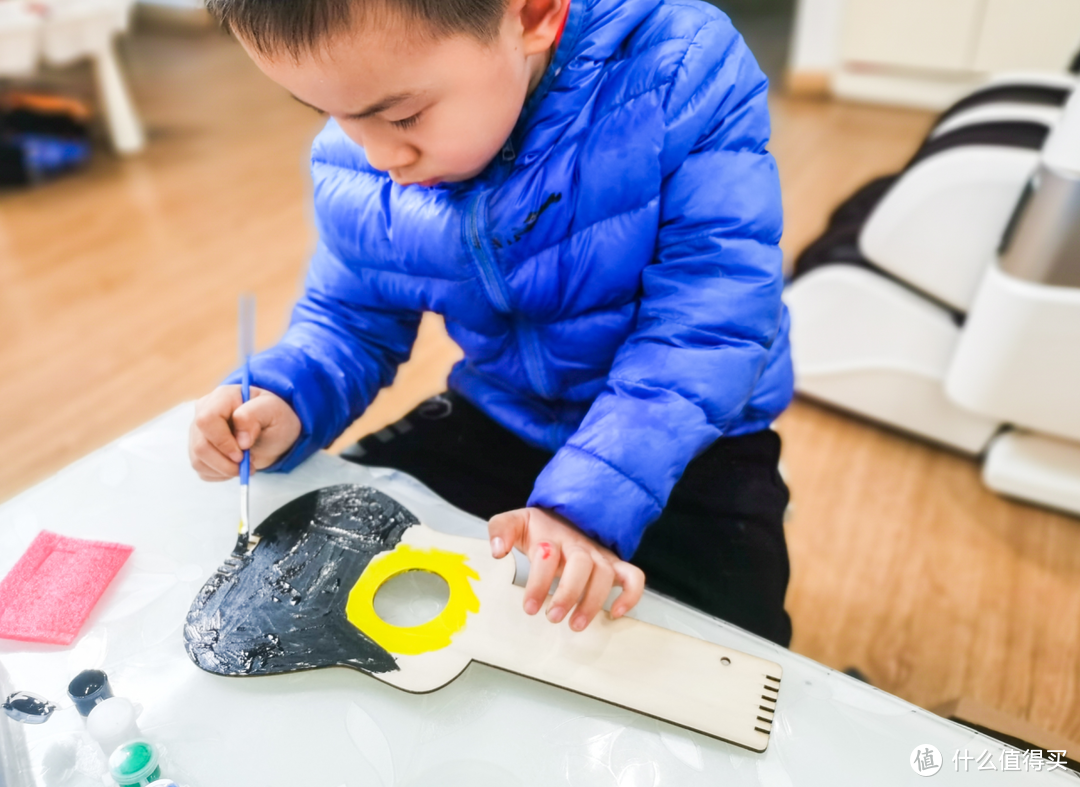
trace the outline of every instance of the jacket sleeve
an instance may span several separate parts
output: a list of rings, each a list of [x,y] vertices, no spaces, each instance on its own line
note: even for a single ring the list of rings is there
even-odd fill
[[[312,260],[303,295],[293,310],[289,329],[277,345],[251,358],[251,384],[278,394],[295,410],[303,428],[296,444],[267,471],[289,471],[319,449],[327,446],[350,424],[364,412],[379,390],[391,382],[398,366],[408,357],[419,326],[420,314],[391,308],[378,302],[373,291],[363,285],[361,272],[352,270],[324,243],[320,243]],[[242,375],[235,371],[225,383],[238,383]]]
[[[661,220],[655,261],[643,272],[641,301],[635,328],[617,354],[606,385],[577,430],[538,477],[528,505],[551,508],[627,560],[636,551],[646,526],[660,515],[673,488],[691,460],[721,436],[747,405],[782,325],[782,255],[777,245],[783,228],[777,166],[766,149],[769,133],[766,80],[743,42],[725,18],[709,20],[694,38],[671,84],[664,113],[667,128],[662,156]]]

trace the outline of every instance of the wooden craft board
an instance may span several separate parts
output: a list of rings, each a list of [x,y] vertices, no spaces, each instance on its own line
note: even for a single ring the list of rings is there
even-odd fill
[[[445,686],[474,661],[570,690],[758,751],[766,750],[783,670],[778,664],[627,617],[614,619],[604,611],[583,632],[574,632],[567,624],[552,625],[542,612],[530,617],[523,612],[524,589],[513,584],[516,569],[512,559],[494,560],[487,541],[442,534],[422,524],[406,529],[401,542],[419,550],[434,549],[467,556],[467,562],[481,577],[472,584],[481,608],[454,637],[450,647],[417,655],[395,655],[401,670],[374,676],[408,692],[428,692]]]
[[[193,603],[185,631],[189,655],[203,669],[225,675],[273,674],[334,665],[352,666],[396,687],[414,693],[432,692],[450,683],[474,661],[573,691],[757,751],[767,749],[782,673],[778,664],[627,617],[615,620],[603,611],[584,632],[573,632],[566,623],[551,624],[542,613],[530,617],[523,612],[523,589],[513,584],[516,566],[512,558],[493,559],[487,540],[447,535],[425,526],[392,499],[372,489],[345,485],[313,492],[279,509],[258,529],[262,539],[246,562],[231,574],[213,576]],[[383,621],[374,610],[374,598],[380,587],[398,574],[420,570],[440,575],[450,588],[446,607],[430,621],[407,629]]]

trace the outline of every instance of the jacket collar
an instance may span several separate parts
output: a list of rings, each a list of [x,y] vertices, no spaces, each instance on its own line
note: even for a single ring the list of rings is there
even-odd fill
[[[539,122],[558,124],[558,119],[577,115],[591,96],[591,91],[575,90],[581,72],[587,72],[613,55],[637,26],[660,4],[661,0],[571,0],[569,13],[560,43],[542,79],[527,101],[511,138],[511,143],[517,150],[533,125]]]

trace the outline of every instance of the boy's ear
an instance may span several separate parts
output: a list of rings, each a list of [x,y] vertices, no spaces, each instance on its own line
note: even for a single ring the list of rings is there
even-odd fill
[[[538,54],[551,48],[557,37],[562,24],[569,0],[511,0],[509,10],[518,16],[522,31],[522,41],[526,55]]]

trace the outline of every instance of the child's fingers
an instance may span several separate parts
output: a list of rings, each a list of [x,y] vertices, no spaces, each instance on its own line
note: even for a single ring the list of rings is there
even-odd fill
[[[189,445],[189,455],[193,467],[203,480],[223,480],[236,476],[238,472],[238,466],[206,440],[205,436],[193,426],[193,432]]]
[[[575,611],[570,624],[572,629],[576,631],[584,630],[601,610],[610,592],[616,578],[615,570],[608,561],[599,561],[590,577],[582,598]]]
[[[223,413],[220,406],[212,408],[208,406],[198,408],[195,420],[195,425],[202,437],[212,446],[222,454],[235,462],[239,462],[242,458],[242,453],[230,428],[228,417],[231,413]]]
[[[575,549],[566,556],[565,564],[560,575],[559,584],[548,607],[547,616],[551,622],[558,623],[563,620],[566,614],[579,600],[583,594],[594,568],[594,562],[592,556],[586,551],[582,549]]]
[[[497,515],[489,521],[489,538],[491,545],[493,557],[498,559],[504,557],[511,552],[512,548],[520,544],[522,540],[527,521],[527,513],[523,510],[516,510]]]
[[[639,567],[623,561],[617,561],[613,567],[617,583],[623,590],[612,605],[611,613],[614,618],[620,617],[634,607],[641,599],[645,586],[645,576]]]
[[[211,467],[200,460],[193,460],[192,465],[201,480],[212,482],[224,481],[228,480],[233,476],[228,476]]]
[[[243,450],[251,449],[257,443],[260,436],[265,429],[273,425],[280,406],[279,401],[267,396],[253,396],[251,399],[237,408],[232,416],[233,429],[238,446]]]
[[[530,615],[535,614],[542,607],[552,583],[560,566],[562,556],[558,544],[542,541],[534,546],[529,555],[531,565],[530,572],[526,585],[524,603],[525,612]]]
[[[236,476],[238,472],[238,465],[223,455],[213,446],[203,440],[201,445],[197,443],[195,451],[198,462],[211,474],[216,474],[222,478],[230,478]]]

